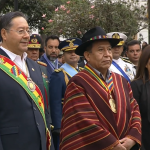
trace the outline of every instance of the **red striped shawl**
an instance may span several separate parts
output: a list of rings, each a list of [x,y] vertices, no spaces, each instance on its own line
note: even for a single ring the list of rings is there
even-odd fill
[[[114,114],[111,109],[109,103],[109,96],[105,89],[101,86],[95,78],[85,70],[83,70],[73,77],[69,82],[68,86],[66,90],[63,109],[63,115],[61,128],[60,141],[60,150],[108,150],[110,149],[119,143],[119,139],[126,137],[128,137],[134,140],[141,145],[141,119],[138,105],[136,101],[133,97],[131,88],[129,83],[121,76],[112,72],[112,75],[114,86],[113,94],[115,98],[117,109],[117,114]]]

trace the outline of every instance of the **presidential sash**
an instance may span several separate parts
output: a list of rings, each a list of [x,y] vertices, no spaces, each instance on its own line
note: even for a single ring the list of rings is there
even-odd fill
[[[12,61],[8,58],[4,56],[0,55],[0,69],[4,72],[10,77],[18,83],[27,93],[36,105],[40,112],[44,121],[45,126],[47,135],[47,150],[51,149],[50,148],[50,134],[46,124],[45,114],[44,101],[43,96],[38,86],[33,82],[31,78],[28,78],[22,70]]]

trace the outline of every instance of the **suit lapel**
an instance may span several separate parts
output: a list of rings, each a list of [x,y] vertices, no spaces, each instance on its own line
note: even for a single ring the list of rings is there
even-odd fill
[[[27,57],[26,61],[28,69],[30,76],[31,79],[37,84],[38,79],[37,76],[37,70],[35,69],[37,69],[35,65],[33,63],[35,62],[33,62],[28,58]]]
[[[0,47],[0,55],[2,55],[10,59],[10,57],[5,53],[7,52],[4,52]]]

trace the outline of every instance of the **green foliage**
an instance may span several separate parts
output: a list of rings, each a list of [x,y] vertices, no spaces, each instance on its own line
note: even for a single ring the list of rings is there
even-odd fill
[[[100,26],[104,28],[106,32],[118,31],[126,33],[130,37],[134,36],[135,34],[143,28],[147,27],[147,22],[145,22],[146,10],[146,6],[139,6],[136,0],[78,0],[70,0],[70,4],[68,0],[18,0],[18,7],[20,11],[27,15],[29,24],[32,29],[38,28],[40,33],[61,35],[66,38],[73,37],[81,37],[88,30],[96,26]],[[14,0],[0,0],[0,8],[1,14],[5,14],[7,12],[14,11]],[[41,17],[45,14],[45,17]],[[58,6],[58,11],[56,10]]]
[[[51,0],[18,0],[18,11],[20,11],[24,13],[27,17],[28,18],[28,22],[31,28],[33,29],[38,28],[40,31],[42,27],[45,27],[45,23],[47,19],[45,18],[51,18],[51,12],[55,9],[53,8],[52,10],[51,5],[51,3],[49,1]],[[14,0],[7,0],[4,5],[2,11],[1,9],[1,14],[4,14],[8,12],[14,11]],[[42,17],[44,13],[45,15],[46,13],[46,17]]]
[[[51,16],[51,20],[47,21],[45,30],[43,31],[47,34],[55,34],[60,36],[60,35],[66,38],[75,37],[79,37],[79,38],[88,30],[96,26],[100,26],[105,29],[106,32],[115,32],[113,31],[123,32],[127,34],[130,38],[134,36],[141,28],[145,28],[147,25],[146,21],[145,23],[146,10],[146,6],[142,6],[140,7],[136,1],[135,3],[135,0],[126,1],[122,0],[93,0],[93,2],[92,2],[88,0],[72,0],[67,2],[66,0],[65,0],[64,4],[60,5],[54,12],[52,18]]]

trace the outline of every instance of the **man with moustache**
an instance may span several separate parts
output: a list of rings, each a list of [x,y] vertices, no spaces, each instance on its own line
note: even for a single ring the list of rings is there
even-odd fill
[[[76,55],[84,56],[87,61],[87,63],[82,71],[81,71],[70,79],[65,93],[63,107],[61,128],[60,137],[60,150],[127,150],[138,150],[141,143],[141,119],[138,105],[136,101],[133,97],[132,91],[129,82],[125,78],[118,74],[110,72],[109,68],[111,64],[112,60],[112,47],[116,46],[119,42],[119,39],[112,38],[108,38],[104,30],[100,27],[95,27],[84,34],[82,38],[82,43],[75,51]]]
[[[60,43],[59,37],[55,36],[56,35],[52,35],[48,37],[47,37],[45,41],[45,45],[44,50],[45,50],[45,54],[42,55],[40,59],[40,61],[41,61],[47,64],[48,79],[50,79],[50,77],[52,73],[53,71],[54,73],[54,70],[59,68],[60,66],[57,58],[59,53],[59,51],[58,47]]]
[[[62,111],[64,96],[66,88],[67,85],[71,77],[78,73],[79,69],[78,66],[79,56],[75,54],[75,49],[81,44],[81,40],[77,38],[72,38],[63,41],[60,43],[59,48],[62,52],[63,50],[63,55],[65,62],[60,68],[55,70],[52,74],[50,78],[50,103],[51,109],[52,123],[54,127],[54,129],[52,132],[55,148],[55,150],[59,150],[59,139],[61,124],[62,115]]]
[[[24,14],[20,12],[9,12],[3,16],[0,20],[0,36],[2,39],[2,45],[0,48],[0,79],[1,77],[0,91],[0,150],[50,150],[50,137],[49,133],[50,127],[49,118],[49,114],[48,110],[46,106],[46,102],[41,70],[40,70],[38,65],[32,60],[28,58],[26,52],[28,48],[28,43],[30,38],[31,32],[28,25],[27,20]]]
[[[120,41],[116,46],[112,48],[112,54],[113,58],[112,65],[110,67],[110,71],[112,71],[121,75],[129,81],[129,82],[134,79],[134,71],[133,64],[129,61],[120,57],[122,52],[123,52],[123,46],[127,38],[128,37],[124,34],[119,32],[110,32],[112,33],[107,33],[108,38],[116,38],[120,40]]]

